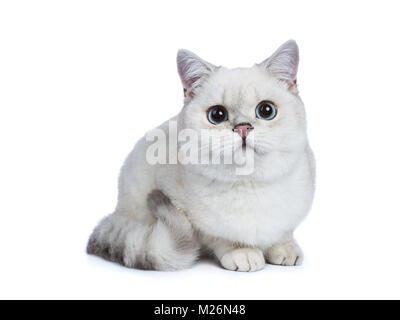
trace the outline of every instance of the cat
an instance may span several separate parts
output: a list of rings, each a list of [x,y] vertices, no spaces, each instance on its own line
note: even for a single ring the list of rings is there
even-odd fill
[[[230,69],[207,62],[188,50],[179,50],[177,57],[178,72],[184,88],[184,106],[180,113],[159,127],[166,136],[170,135],[169,125],[174,121],[177,125],[177,130],[190,129],[196,132],[207,129],[210,134],[224,131],[233,153],[252,151],[254,169],[248,174],[237,174],[237,164],[167,163],[150,164],[146,156],[150,143],[145,137],[139,140],[125,162],[120,173],[118,202],[114,213],[104,218],[93,231],[87,246],[87,252],[132,268],[156,270],[176,270],[190,267],[196,262],[203,250],[212,254],[226,270],[247,272],[261,270],[267,263],[286,266],[293,266],[302,264],[303,254],[293,236],[293,232],[310,210],[315,187],[315,160],[307,138],[304,106],[298,92],[297,75],[299,56],[298,46],[295,41],[291,40],[282,45],[274,54],[264,61],[249,68]],[[217,153],[227,149],[225,145],[218,149]]]

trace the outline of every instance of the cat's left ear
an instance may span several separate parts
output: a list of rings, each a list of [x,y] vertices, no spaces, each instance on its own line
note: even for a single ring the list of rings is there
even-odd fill
[[[202,82],[209,77],[211,73],[215,71],[217,67],[210,63],[202,59],[195,54],[188,50],[182,49],[178,51],[177,58],[177,63],[178,71],[184,90],[185,96],[191,96],[195,88],[201,85]]]
[[[297,75],[299,60],[299,49],[297,43],[293,40],[289,40],[280,47],[276,51],[272,56],[262,62],[260,65],[268,71],[273,75],[279,79],[284,81],[288,83],[290,87],[295,87],[297,80]]]

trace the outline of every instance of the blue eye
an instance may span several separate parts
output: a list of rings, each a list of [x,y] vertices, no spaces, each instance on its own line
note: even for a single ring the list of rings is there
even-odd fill
[[[215,125],[217,125],[223,122],[228,120],[228,113],[224,106],[217,105],[217,106],[212,107],[208,110],[207,115],[209,122]]]
[[[256,116],[261,119],[266,120],[271,120],[276,117],[277,111],[275,106],[272,102],[266,101],[261,101],[256,108]]]

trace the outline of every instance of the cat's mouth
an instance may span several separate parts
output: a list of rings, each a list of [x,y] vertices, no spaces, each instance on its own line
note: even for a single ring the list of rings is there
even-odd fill
[[[254,154],[261,156],[266,154],[267,152],[261,149],[257,148],[257,146],[252,145],[245,142],[243,142],[241,147],[241,151],[244,153],[246,152],[250,152],[250,151]]]
[[[248,144],[247,144],[245,140],[243,140],[242,143],[241,150],[243,153],[249,150],[254,150],[252,151],[256,152],[255,148]]]
[[[247,144],[247,140],[246,138],[242,138],[241,147],[242,152],[243,151],[245,151],[250,148],[251,148],[251,146],[248,142]],[[241,148],[238,146],[239,148],[237,149]]]

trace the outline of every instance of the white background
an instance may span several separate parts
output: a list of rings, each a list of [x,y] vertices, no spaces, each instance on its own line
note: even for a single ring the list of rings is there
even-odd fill
[[[399,1],[125,1],[70,1],[1,1],[0,6],[0,273],[0,298],[61,298],[198,299],[359,298],[400,298],[400,245],[399,163],[400,107],[398,89],[400,84]],[[295,234],[306,255],[304,266],[295,268],[268,266],[262,271],[250,274],[227,272],[211,261],[202,261],[189,270],[170,273],[130,270],[85,254],[86,241],[92,229],[103,216],[113,211],[116,202],[118,169],[135,142],[149,130],[179,112],[182,105],[182,89],[176,72],[175,55],[178,48],[187,48],[213,63],[229,67],[249,66],[266,58],[282,43],[292,38],[298,41],[301,58],[298,78],[301,95],[307,107],[310,140],[317,159],[317,189],[313,210]]]

